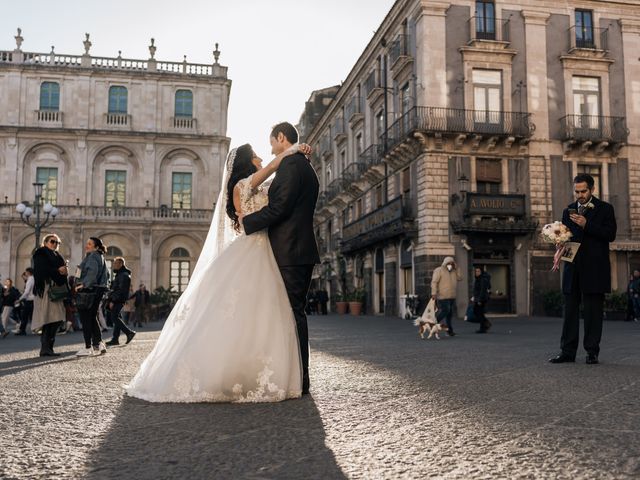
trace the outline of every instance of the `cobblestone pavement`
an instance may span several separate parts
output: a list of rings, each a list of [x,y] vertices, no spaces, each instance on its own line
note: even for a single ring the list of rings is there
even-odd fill
[[[64,356],[54,360],[36,358],[38,337],[10,337],[0,341],[0,456],[0,479],[130,478],[141,479],[394,478],[640,478],[640,323],[606,322],[600,364],[588,367],[581,352],[576,364],[549,365],[545,360],[557,352],[561,324],[559,319],[496,319],[489,335],[474,335],[474,326],[458,322],[458,336],[439,340],[419,340],[409,321],[377,317],[328,316],[310,318],[312,394],[299,400],[267,405],[152,404],[123,396],[122,387],[133,375],[158,336],[159,323],[141,331],[130,346],[115,347],[102,357],[77,359],[72,355],[81,345],[81,334],[60,335],[57,348]]]

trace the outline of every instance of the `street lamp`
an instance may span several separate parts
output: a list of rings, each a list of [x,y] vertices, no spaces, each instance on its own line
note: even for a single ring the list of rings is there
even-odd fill
[[[21,221],[35,230],[35,234],[36,250],[40,245],[40,234],[42,229],[52,224],[59,213],[58,209],[48,202],[42,206],[42,210],[46,215],[43,221],[41,221],[40,214],[40,208],[42,199],[43,183],[35,182],[37,183],[33,183],[35,194],[35,200],[32,208],[27,206],[23,203],[19,203],[16,207],[17,214],[20,214]]]
[[[466,197],[469,187],[469,180],[463,172],[458,179],[459,193],[453,193],[451,196],[451,205],[455,205],[457,203],[463,203]]]

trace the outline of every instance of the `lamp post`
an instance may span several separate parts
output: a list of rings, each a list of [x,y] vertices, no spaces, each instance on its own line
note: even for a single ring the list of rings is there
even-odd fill
[[[42,222],[40,217],[43,187],[43,183],[37,182],[33,184],[35,192],[35,199],[33,208],[27,206],[23,203],[19,203],[16,207],[16,211],[20,214],[21,220],[27,225],[34,229],[35,233],[35,238],[36,250],[40,245],[40,235],[42,229],[52,224],[59,213],[59,210],[48,202],[42,206],[42,210],[46,216]]]
[[[459,193],[453,193],[451,196],[451,205],[458,203],[462,204],[464,201],[469,188],[469,180],[463,172],[458,179]]]

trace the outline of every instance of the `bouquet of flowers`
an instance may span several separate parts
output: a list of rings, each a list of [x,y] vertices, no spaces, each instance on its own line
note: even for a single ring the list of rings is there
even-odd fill
[[[552,223],[546,225],[542,228],[541,235],[544,242],[554,244],[556,247],[556,252],[554,256],[554,263],[551,271],[558,271],[561,258],[565,252],[566,247],[565,244],[571,239],[572,234],[568,227],[558,220]]]

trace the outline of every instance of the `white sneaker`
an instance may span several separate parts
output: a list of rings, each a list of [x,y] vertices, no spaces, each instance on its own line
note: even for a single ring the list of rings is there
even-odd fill
[[[107,348],[105,342],[103,341],[101,341],[98,347],[100,354],[104,354],[107,352]]]
[[[93,348],[91,347],[89,348],[84,348],[80,350],[76,353],[76,356],[80,357],[91,356],[95,353],[93,353]]]

